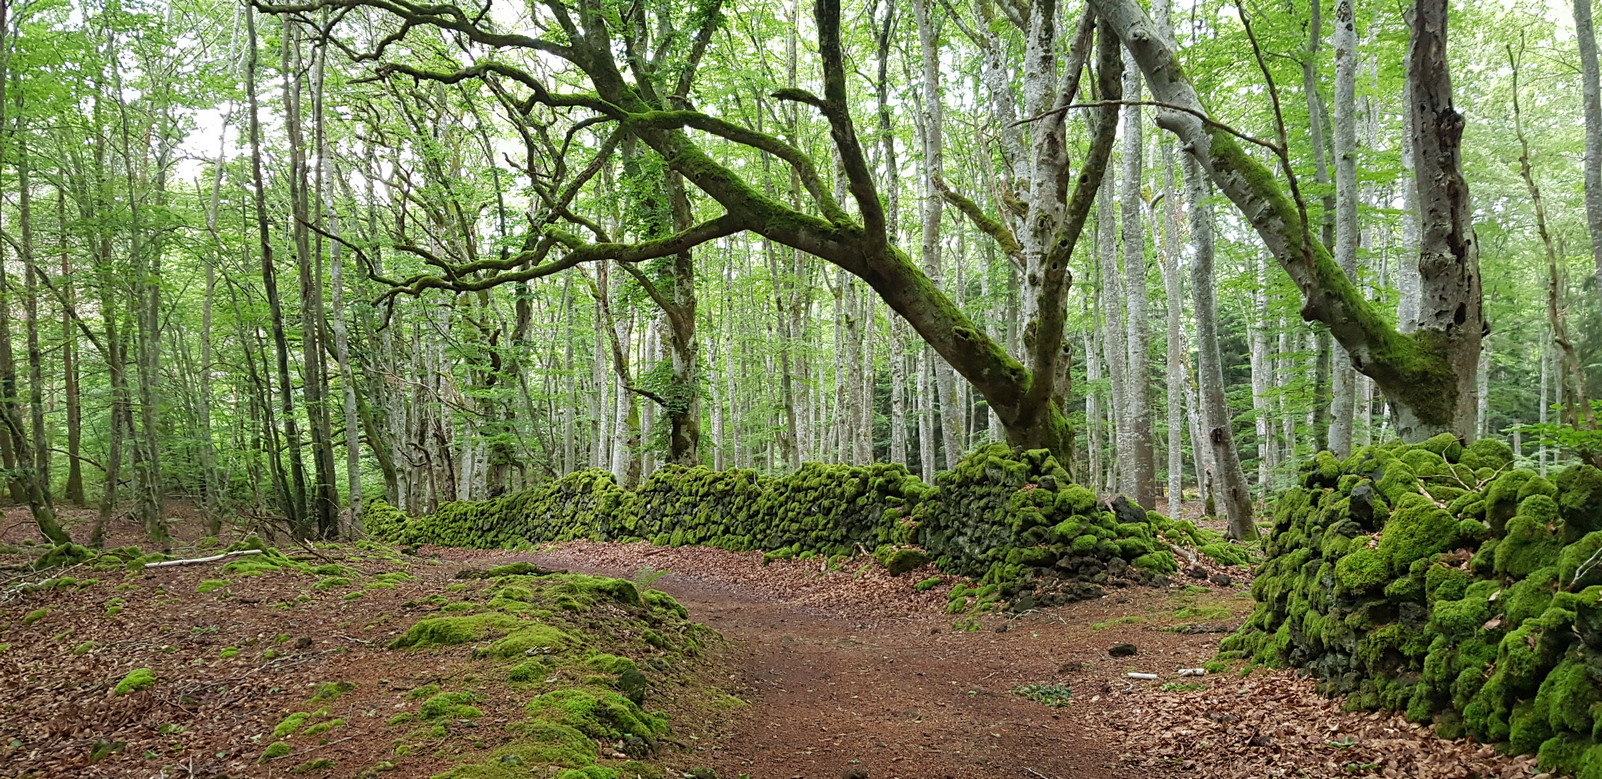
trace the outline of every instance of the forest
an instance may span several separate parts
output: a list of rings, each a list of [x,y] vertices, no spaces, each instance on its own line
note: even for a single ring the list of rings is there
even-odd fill
[[[531,0],[103,0],[0,0],[0,466],[9,500],[0,534],[0,673],[30,680],[0,697],[0,770],[30,776],[378,776],[910,776],[1572,775],[1602,778],[1602,293],[1602,93],[1590,1],[932,0]],[[770,722],[845,729],[827,713],[868,704],[792,693],[862,667],[850,620],[881,626],[866,649],[978,694],[929,727],[966,748],[929,752],[903,718],[866,721],[831,755],[762,737]],[[871,707],[919,712],[944,700],[875,665]],[[998,668],[1000,703],[963,672],[912,658],[929,646]],[[1043,717],[1058,746],[968,730]],[[741,615],[732,591],[791,615],[789,629]],[[478,717],[520,733],[512,741],[463,737]],[[57,695],[64,653],[94,678]],[[454,688],[429,662],[497,681]],[[316,693],[284,720],[287,679]],[[393,708],[406,719],[358,724],[356,711]],[[1390,712],[1392,731],[1343,710]]]

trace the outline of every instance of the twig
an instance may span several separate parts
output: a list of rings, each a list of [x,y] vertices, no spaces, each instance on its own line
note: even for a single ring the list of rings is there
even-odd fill
[[[165,567],[218,561],[231,556],[239,556],[258,555],[263,552],[258,549],[246,549],[227,552],[207,557],[153,562],[144,564],[146,568]]]

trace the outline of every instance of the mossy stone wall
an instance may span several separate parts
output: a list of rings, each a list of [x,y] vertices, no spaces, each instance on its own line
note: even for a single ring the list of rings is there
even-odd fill
[[[1301,485],[1280,497],[1253,590],[1258,607],[1239,632],[1224,641],[1222,655],[1311,670],[1327,693],[1346,694],[1357,707],[1403,711],[1415,722],[1433,722],[1442,737],[1469,735],[1513,753],[1537,753],[1543,770],[1602,779],[1602,554],[1602,469],[1576,465],[1548,479],[1515,467],[1507,445],[1486,439],[1465,448],[1447,435],[1418,444],[1361,448],[1343,462],[1323,452],[1302,467]]]
[[[763,476],[752,470],[663,467],[633,491],[622,490],[606,471],[581,471],[533,488],[489,500],[445,504],[432,514],[413,519],[378,500],[364,514],[368,534],[391,543],[495,548],[574,539],[645,540],[661,545],[706,545],[730,549],[845,555],[867,550],[889,558],[897,548],[921,545],[943,570],[1003,585],[1006,597],[1037,591],[1046,603],[1098,595],[1101,584],[1148,581],[1178,569],[1169,545],[1203,546],[1223,539],[1188,522],[1174,522],[1123,499],[1104,504],[1087,488],[1071,483],[1066,472],[1046,450],[1015,450],[999,444],[977,450],[930,486],[896,463],[859,466],[807,464],[787,476]]]

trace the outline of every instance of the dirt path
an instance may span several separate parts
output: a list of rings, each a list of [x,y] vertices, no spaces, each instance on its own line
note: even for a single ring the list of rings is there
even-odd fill
[[[722,632],[736,649],[748,710],[729,719],[707,744],[686,757],[687,763],[712,767],[727,779],[748,773],[753,779],[856,777],[923,779],[987,777],[1050,777],[1054,779],[1151,775],[1119,768],[1116,737],[1090,713],[1070,707],[1054,709],[1011,692],[1022,683],[1062,681],[1061,667],[1069,663],[1112,667],[1104,647],[1119,640],[1111,636],[1082,637],[1058,615],[1038,614],[996,623],[978,632],[954,632],[951,617],[930,608],[909,611],[888,606],[808,604],[807,593],[761,591],[742,586],[750,572],[724,565],[688,567],[689,556],[653,551],[649,560],[672,569],[655,584],[687,605],[693,618]],[[632,577],[640,568],[639,550],[611,547],[560,550],[536,556],[545,565],[614,576]]]

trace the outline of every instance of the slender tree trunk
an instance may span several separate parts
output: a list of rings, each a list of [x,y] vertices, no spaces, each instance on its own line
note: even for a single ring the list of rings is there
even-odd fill
[[[1357,279],[1357,255],[1360,236],[1357,209],[1356,73],[1357,69],[1355,18],[1353,0],[1336,0],[1334,38],[1336,76],[1334,100],[1335,226],[1334,254],[1336,261],[1349,278]],[[1348,456],[1352,447],[1357,375],[1344,348],[1336,346],[1336,358],[1332,373],[1332,404],[1330,410],[1329,448],[1339,459]]]
[[[35,260],[32,229],[30,163],[28,145],[22,131],[23,98],[21,90],[16,91],[18,113],[12,147],[17,176],[20,243],[18,248],[23,265],[29,390],[31,438],[24,437],[21,415],[16,413],[15,376],[11,375],[4,408],[4,422],[10,433],[18,461],[28,464],[18,472],[16,480],[22,485],[32,517],[41,534],[55,544],[70,543],[70,537],[58,524],[50,494],[50,450],[44,418],[42,350],[39,337],[38,280],[40,272]],[[0,284],[5,284],[4,274],[0,272]],[[0,102],[5,98],[0,91]]]
[[[1142,189],[1144,161],[1142,112],[1138,106],[1125,107],[1123,133],[1122,230],[1128,356],[1126,382],[1130,450],[1127,455],[1131,473],[1132,497],[1143,507],[1156,508],[1157,502],[1150,365],[1150,327],[1147,314],[1148,298],[1146,275],[1147,270],[1141,214],[1144,204]],[[1141,99],[1142,81],[1139,68],[1133,61],[1126,63],[1123,90],[1126,100]]]
[[[297,259],[302,324],[303,392],[312,452],[314,481],[308,496],[311,515],[308,519],[320,538],[333,538],[339,535],[339,505],[331,426],[326,395],[328,386],[323,343],[324,313],[322,291],[323,253],[313,246],[309,226],[317,209],[311,205],[313,178],[309,170],[302,124],[302,60],[299,23],[285,19],[283,54],[284,77],[283,86],[285,104],[284,121],[290,154],[290,226]],[[320,105],[320,97],[314,94],[314,114]],[[320,84],[312,84],[313,91],[320,91]]]
[[[1097,221],[1097,250],[1100,279],[1097,301],[1101,309],[1103,346],[1110,382],[1110,416],[1114,441],[1111,465],[1115,478],[1109,479],[1106,487],[1111,491],[1133,494],[1135,486],[1131,480],[1133,451],[1132,426],[1129,420],[1126,364],[1128,360],[1127,333],[1125,325],[1123,280],[1117,272],[1115,198],[1114,187],[1104,186],[1098,194]]]
[[[1195,252],[1191,272],[1191,283],[1197,329],[1199,398],[1206,438],[1211,448],[1214,469],[1212,476],[1218,497],[1227,519],[1231,537],[1242,540],[1254,539],[1257,535],[1250,493],[1235,447],[1231,417],[1226,401],[1219,344],[1213,273],[1213,214],[1209,202],[1208,181],[1193,157],[1186,155],[1183,162],[1189,198],[1192,244]]]
[[[290,474],[289,493],[283,496],[283,509],[292,531],[299,537],[309,538],[314,531],[307,509],[306,475],[302,458],[299,427],[296,421],[289,367],[289,350],[278,286],[266,204],[265,179],[262,160],[257,79],[259,56],[254,10],[248,7],[245,12],[248,42],[246,89],[249,114],[252,174],[263,286],[268,301],[271,327],[276,353],[276,365],[284,439],[288,452]]]
[[[1583,418],[1586,428],[1597,430],[1597,420],[1590,406],[1578,357],[1568,333],[1557,253],[1549,230],[1541,191],[1535,181],[1528,140],[1523,130],[1519,93],[1520,62],[1509,44],[1506,49],[1512,76],[1512,105],[1516,138],[1520,146],[1520,174],[1530,197],[1536,220],[1537,231],[1544,249],[1547,273],[1547,314],[1553,343],[1557,348],[1564,369],[1560,376],[1560,386],[1564,387],[1563,395],[1567,398],[1566,415],[1568,424],[1578,426]],[[1479,377],[1489,370],[1487,353],[1482,349],[1476,371]]]
[[[1584,181],[1585,187],[1586,218],[1597,282],[1597,294],[1602,297],[1602,81],[1599,77],[1599,66],[1591,0],[1573,0],[1573,10],[1581,68],[1582,97],[1585,127]]]
[[[60,247],[60,264],[63,314],[61,322],[63,375],[63,388],[67,433],[68,474],[64,490],[64,499],[77,506],[83,506],[87,503],[83,481],[81,453],[82,433],[82,414],[77,339],[73,331],[73,318],[76,312],[76,285],[73,279],[72,254],[66,223],[65,191],[57,188],[57,211]]]
[[[1261,254],[1257,252],[1251,261],[1254,267],[1254,287],[1248,337],[1253,410],[1257,446],[1259,495],[1266,500],[1272,489],[1272,475],[1276,465],[1273,438],[1275,428],[1272,417],[1273,404],[1268,392],[1273,383],[1273,361],[1268,354],[1268,331],[1270,323],[1265,261]]]

